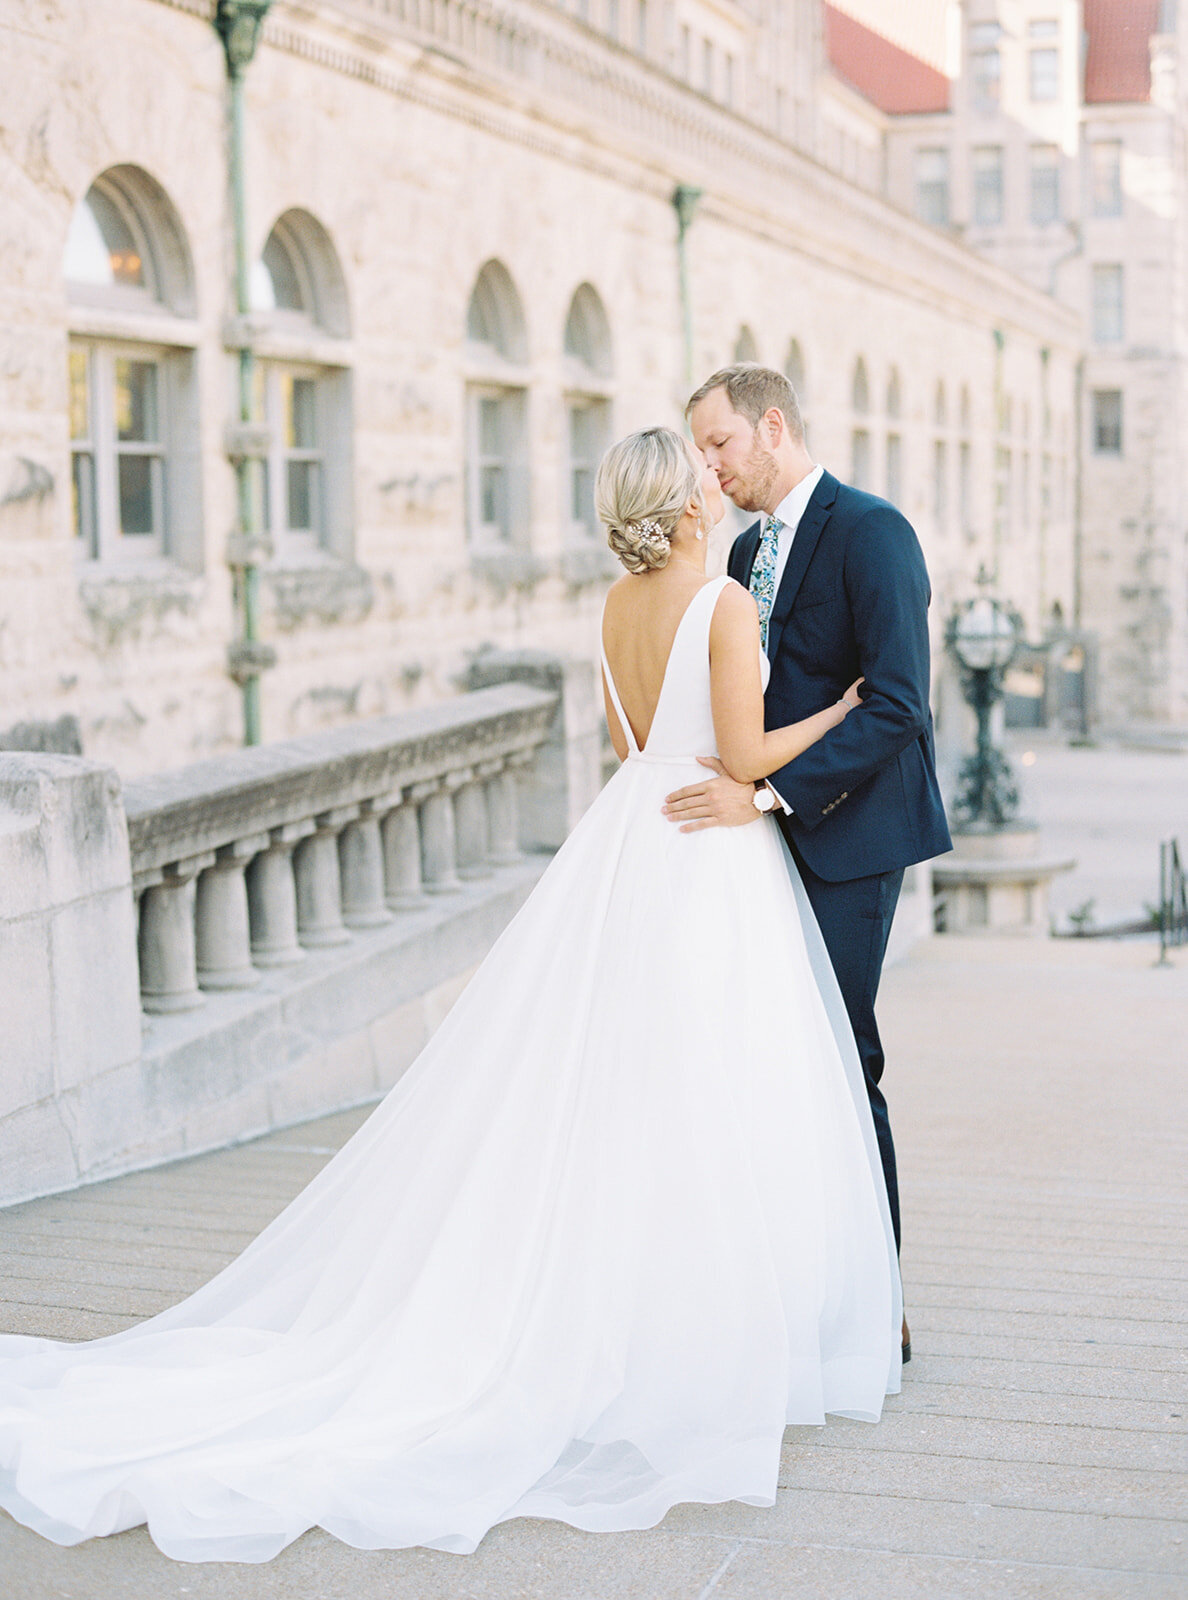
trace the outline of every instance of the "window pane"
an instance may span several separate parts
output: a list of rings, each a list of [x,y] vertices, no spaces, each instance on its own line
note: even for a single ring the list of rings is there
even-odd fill
[[[570,408],[570,456],[576,461],[588,461],[594,452],[594,408],[590,406],[575,405]]]
[[[1091,171],[1091,206],[1094,216],[1116,216],[1122,213],[1121,156],[1121,141],[1095,141],[1090,147]]]
[[[69,351],[69,387],[70,435],[73,440],[88,439],[90,434],[89,385],[89,352],[76,347]]]
[[[1035,146],[1032,150],[1030,212],[1032,222],[1042,226],[1059,220],[1059,154],[1056,146]]]
[[[482,456],[499,456],[502,452],[501,404],[498,399],[484,396],[479,402],[479,451]],[[491,519],[484,517],[484,521]]]
[[[291,460],[286,463],[287,481],[287,526],[290,531],[315,531],[317,526],[316,503],[318,467],[313,461]]]
[[[504,504],[504,468],[498,464],[481,467],[479,476],[480,522],[486,526],[496,526],[501,534],[505,531]]]
[[[947,149],[921,149],[916,152],[915,165],[917,214],[921,220],[935,226],[945,226],[949,220],[949,174],[948,153]]]
[[[295,378],[288,374],[282,374],[282,385],[287,447],[294,449],[311,449],[317,447],[316,412],[316,381],[309,378]]]
[[[159,464],[154,457],[142,455],[119,455],[117,461],[120,532],[126,536],[145,536],[155,533],[154,500],[154,483]]]
[[[94,515],[94,461],[92,455],[77,451],[72,458],[72,517],[74,533],[82,543],[87,554],[92,556],[96,553]]]
[[[1059,53],[1056,48],[1044,48],[1030,50],[1030,93],[1032,101],[1050,101],[1058,98],[1059,86]]]
[[[274,231],[269,237],[262,254],[262,263],[266,276],[255,276],[253,299],[258,295],[257,304],[260,309],[280,309],[300,312],[308,310],[302,290],[300,277],[289,248]]]
[[[1099,342],[1119,342],[1123,337],[1123,270],[1121,264],[1098,264],[1092,268],[1092,299],[1093,337]]]
[[[960,513],[963,530],[968,530],[970,521],[971,501],[971,447],[963,442],[959,448],[959,483]]]
[[[158,438],[157,367],[154,363],[118,358],[115,362],[115,414],[118,439],[130,442],[156,442]]]
[[[886,498],[894,504],[898,504],[902,490],[902,450],[901,437],[896,434],[889,434],[887,440],[886,477],[887,477]]]
[[[1122,396],[1120,391],[1094,391],[1094,449],[1096,453],[1120,454],[1122,449]]]
[[[860,489],[870,490],[870,434],[865,430],[855,430],[852,435],[852,447],[851,480],[854,486]]]
[[[92,188],[76,208],[68,236],[65,255],[65,276],[72,281],[103,286],[120,285],[144,288],[146,282],[144,264],[140,249],[128,224],[118,206],[100,189]]]
[[[998,49],[980,49],[971,54],[971,70],[973,97],[976,108],[983,111],[993,110],[998,104],[1000,93],[1001,62]]]
[[[590,525],[593,517],[593,486],[594,472],[587,467],[577,465],[572,472],[572,517],[575,522]]]
[[[1001,223],[1003,216],[1003,153],[1001,147],[984,147],[973,151],[973,206],[975,223],[982,225],[995,225]]]
[[[943,526],[947,517],[947,466],[946,447],[944,441],[936,441],[934,445],[933,476],[933,510],[935,523],[938,528]]]

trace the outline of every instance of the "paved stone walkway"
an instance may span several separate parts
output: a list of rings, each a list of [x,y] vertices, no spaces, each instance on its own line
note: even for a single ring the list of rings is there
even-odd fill
[[[0,1517],[0,1600],[272,1600],[827,1600],[1183,1600],[1188,1591],[1188,1228],[1187,1170],[1188,950],[1171,970],[1154,970],[1149,945],[935,940],[886,975],[883,1011],[905,1192],[905,1278],[916,1356],[879,1427],[834,1420],[823,1430],[789,1430],[776,1508],[681,1507],[650,1533],[584,1536],[557,1525],[524,1521],[497,1529],[472,1558],[425,1552],[357,1553],[314,1531],[266,1567],[173,1565],[138,1530],[62,1551]],[[204,1280],[282,1206],[361,1120],[349,1112],[233,1149],[0,1212],[0,1328],[72,1337],[102,1334],[163,1307]]]

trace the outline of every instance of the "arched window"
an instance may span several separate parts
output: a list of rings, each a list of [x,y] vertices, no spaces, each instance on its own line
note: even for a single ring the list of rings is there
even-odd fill
[[[893,366],[888,377],[886,393],[886,413],[888,421],[888,430],[886,440],[886,498],[894,504],[899,505],[902,495],[902,436],[898,428],[902,408],[901,385],[898,369]]]
[[[75,207],[65,244],[63,267],[69,310],[69,413],[71,438],[73,530],[84,558],[104,561],[167,555],[199,562],[202,544],[198,452],[192,441],[197,429],[193,352],[197,337],[190,252],[174,208],[157,182],[139,168],[121,165],[99,176]]]
[[[273,225],[251,273],[252,314],[248,331],[257,351],[258,404],[269,427],[270,445],[265,467],[264,519],[278,562],[297,561],[317,550],[350,556],[352,542],[350,373],[345,341],[350,331],[347,297],[337,254],[324,227],[307,211],[296,209],[284,213]]]
[[[568,457],[567,490],[563,521],[576,543],[596,541],[599,531],[593,503],[593,482],[598,463],[611,438],[611,377],[613,366],[610,328],[600,297],[589,283],[579,285],[571,300],[564,330],[564,368],[565,402],[568,424]]]
[[[851,386],[851,405],[854,416],[854,423],[851,434],[851,480],[855,487],[869,491],[871,487],[871,438],[867,419],[870,409],[869,385],[865,363],[860,357],[854,367]]]
[[[507,268],[493,259],[481,269],[470,298],[466,318],[468,368],[466,470],[469,539],[476,550],[494,550],[527,542],[528,512],[526,485],[526,414],[527,410],[526,337],[520,300]]]
[[[733,361],[737,363],[746,362],[759,362],[758,345],[754,334],[749,326],[743,324],[740,328],[736,338],[733,353]]]

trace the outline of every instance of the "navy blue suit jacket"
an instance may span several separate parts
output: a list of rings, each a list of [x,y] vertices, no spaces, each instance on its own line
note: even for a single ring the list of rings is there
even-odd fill
[[[929,583],[921,547],[909,522],[890,503],[842,484],[826,471],[812,495],[797,530],[773,607],[767,644],[771,673],[765,700],[765,724],[770,729],[793,723],[832,704],[858,676],[864,676],[863,707],[768,780],[792,807],[794,816],[776,815],[811,871],[823,879],[838,882],[903,868],[952,849],[937,779],[930,707]],[[759,545],[759,522],[736,539],[729,558],[729,574],[746,587]]]

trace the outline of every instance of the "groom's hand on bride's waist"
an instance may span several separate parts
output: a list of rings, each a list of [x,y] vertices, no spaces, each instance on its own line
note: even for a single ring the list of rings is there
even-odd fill
[[[718,826],[739,826],[757,820],[761,814],[754,805],[755,784],[735,782],[717,758],[698,758],[701,764],[719,775],[700,783],[679,789],[666,797],[662,813],[671,821],[680,825],[680,831],[687,832]]]

